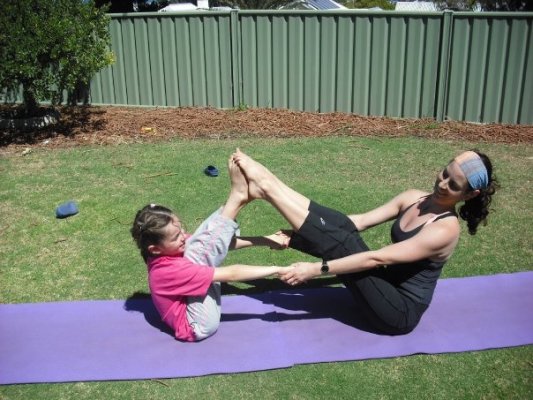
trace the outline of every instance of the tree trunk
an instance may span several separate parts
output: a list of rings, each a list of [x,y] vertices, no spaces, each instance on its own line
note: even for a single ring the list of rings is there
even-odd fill
[[[38,109],[39,105],[36,99],[34,93],[27,87],[30,85],[23,84],[23,102],[24,114],[29,117],[34,116],[37,114]]]

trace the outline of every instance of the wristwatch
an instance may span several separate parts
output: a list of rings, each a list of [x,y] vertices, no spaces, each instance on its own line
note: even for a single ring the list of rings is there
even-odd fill
[[[321,269],[321,274],[324,275],[329,273],[329,266],[327,261],[323,259]]]

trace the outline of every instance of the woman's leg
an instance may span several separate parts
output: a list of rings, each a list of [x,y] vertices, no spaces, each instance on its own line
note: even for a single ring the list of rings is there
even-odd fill
[[[346,215],[313,202],[288,187],[262,165],[238,150],[233,156],[248,180],[250,197],[264,199],[272,204],[292,226],[294,230],[289,246],[319,258],[328,260],[340,258],[369,249],[360,236],[354,224]],[[373,270],[364,272],[337,276],[350,292],[373,327],[381,332],[394,335],[407,333],[416,326],[426,307],[415,303],[401,294],[395,286],[388,282],[382,271]]]
[[[239,150],[233,155],[234,159],[243,171],[248,181],[249,197],[263,199],[272,204],[291,225],[294,231],[289,244],[290,247],[311,255],[328,260],[339,258],[358,252],[368,250],[359,235],[357,229],[353,223],[345,214],[318,204],[287,186],[266,168]]]
[[[341,275],[337,276],[350,292],[361,309],[363,314],[370,323],[378,332],[393,335],[399,335],[408,333],[416,327],[427,307],[427,306],[416,302],[401,294],[397,288],[389,282],[380,270],[372,270],[353,274]]]
[[[289,247],[322,259],[327,261],[342,258],[349,255],[369,250],[352,221],[344,214],[338,211],[319,205],[311,200],[308,216],[298,231],[293,232],[289,243]]]
[[[249,193],[249,197],[255,199],[264,199],[273,205],[288,222],[295,231],[299,230],[307,217],[310,203],[309,199],[289,187],[280,180],[266,168],[262,165],[237,149],[233,156],[234,160],[244,173],[248,182]]]

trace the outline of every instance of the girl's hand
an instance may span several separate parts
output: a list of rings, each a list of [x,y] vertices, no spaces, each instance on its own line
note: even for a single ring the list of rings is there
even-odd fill
[[[276,277],[282,280],[282,276],[286,274],[294,268],[291,266],[276,266],[276,271],[274,275]]]
[[[299,262],[293,264],[286,270],[279,272],[279,276],[282,281],[292,286],[300,284],[305,282],[308,280],[320,275],[320,270],[321,264],[317,263],[303,262]]]

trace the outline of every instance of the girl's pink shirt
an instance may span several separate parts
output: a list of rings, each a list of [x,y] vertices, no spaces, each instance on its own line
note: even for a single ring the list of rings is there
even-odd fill
[[[213,280],[214,268],[206,265],[198,265],[181,256],[163,256],[148,259],[148,281],[153,302],[163,321],[173,329],[177,339],[185,341],[195,341],[195,337],[187,319],[186,310],[188,296],[205,296]]]

